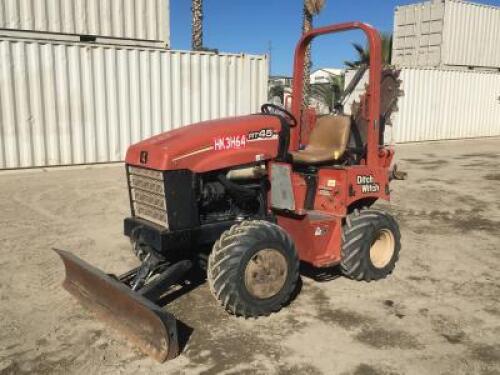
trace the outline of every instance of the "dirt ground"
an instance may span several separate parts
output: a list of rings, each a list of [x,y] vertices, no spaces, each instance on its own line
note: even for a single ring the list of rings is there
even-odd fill
[[[268,318],[247,320],[230,316],[217,306],[205,284],[171,304],[168,309],[192,331],[179,359],[160,365],[131,347],[80,307],[60,285],[64,277],[63,265],[50,247],[66,248],[108,272],[119,273],[137,264],[130,251],[128,240],[122,234],[122,220],[129,212],[123,164],[0,173],[0,374],[138,374],[175,373],[184,374],[281,374],[292,373],[327,374],[500,374],[500,138],[477,140],[440,142],[397,146],[397,156],[401,168],[409,172],[408,180],[393,182],[393,200],[389,207],[401,224],[403,250],[395,272],[385,280],[369,283],[352,281],[341,277],[319,283],[304,274],[301,293],[286,309]]]

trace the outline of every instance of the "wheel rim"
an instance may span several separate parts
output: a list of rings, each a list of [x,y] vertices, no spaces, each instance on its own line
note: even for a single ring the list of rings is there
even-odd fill
[[[245,286],[249,293],[256,298],[263,299],[271,298],[280,292],[284,285],[287,277],[288,268],[286,258],[282,253],[275,249],[266,248],[261,250],[254,254],[247,264],[245,270]]]
[[[378,231],[377,235],[371,246],[370,251],[370,259],[372,264],[377,268],[383,268],[388,265],[394,253],[395,249],[395,241],[393,233],[387,229],[383,229]]]

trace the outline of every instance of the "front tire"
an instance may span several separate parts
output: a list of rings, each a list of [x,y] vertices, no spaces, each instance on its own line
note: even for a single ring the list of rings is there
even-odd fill
[[[208,261],[207,276],[211,292],[223,307],[230,313],[238,316],[251,317],[265,316],[280,310],[290,299],[295,289],[299,276],[299,261],[293,242],[288,234],[277,225],[264,221],[244,221],[224,233],[214,245]]]
[[[384,278],[392,272],[399,257],[399,253],[401,248],[400,239],[401,237],[398,224],[392,216],[383,211],[372,209],[366,209],[362,210],[356,210],[346,217],[345,223],[343,227],[342,242],[342,255],[341,268],[344,275],[352,279],[370,281]]]

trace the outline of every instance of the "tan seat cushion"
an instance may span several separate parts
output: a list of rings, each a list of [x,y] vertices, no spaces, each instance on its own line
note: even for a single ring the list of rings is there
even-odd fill
[[[340,115],[328,115],[320,118],[317,122],[311,133],[309,143],[304,150],[290,152],[294,162],[302,164],[309,164],[314,165],[339,160],[343,155],[346,149],[350,133],[351,120],[350,116]]]

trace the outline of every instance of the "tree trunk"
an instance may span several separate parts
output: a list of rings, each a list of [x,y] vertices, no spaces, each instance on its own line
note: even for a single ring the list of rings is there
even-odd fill
[[[191,8],[192,14],[192,50],[203,50],[203,9],[202,0],[192,0]]]
[[[308,106],[311,92],[310,74],[311,62],[311,44],[309,44],[305,52],[304,65],[303,100],[302,106],[304,108]],[[302,30],[303,34],[311,30],[312,26],[313,15],[309,11],[306,5],[304,3],[303,12],[303,25]]]

